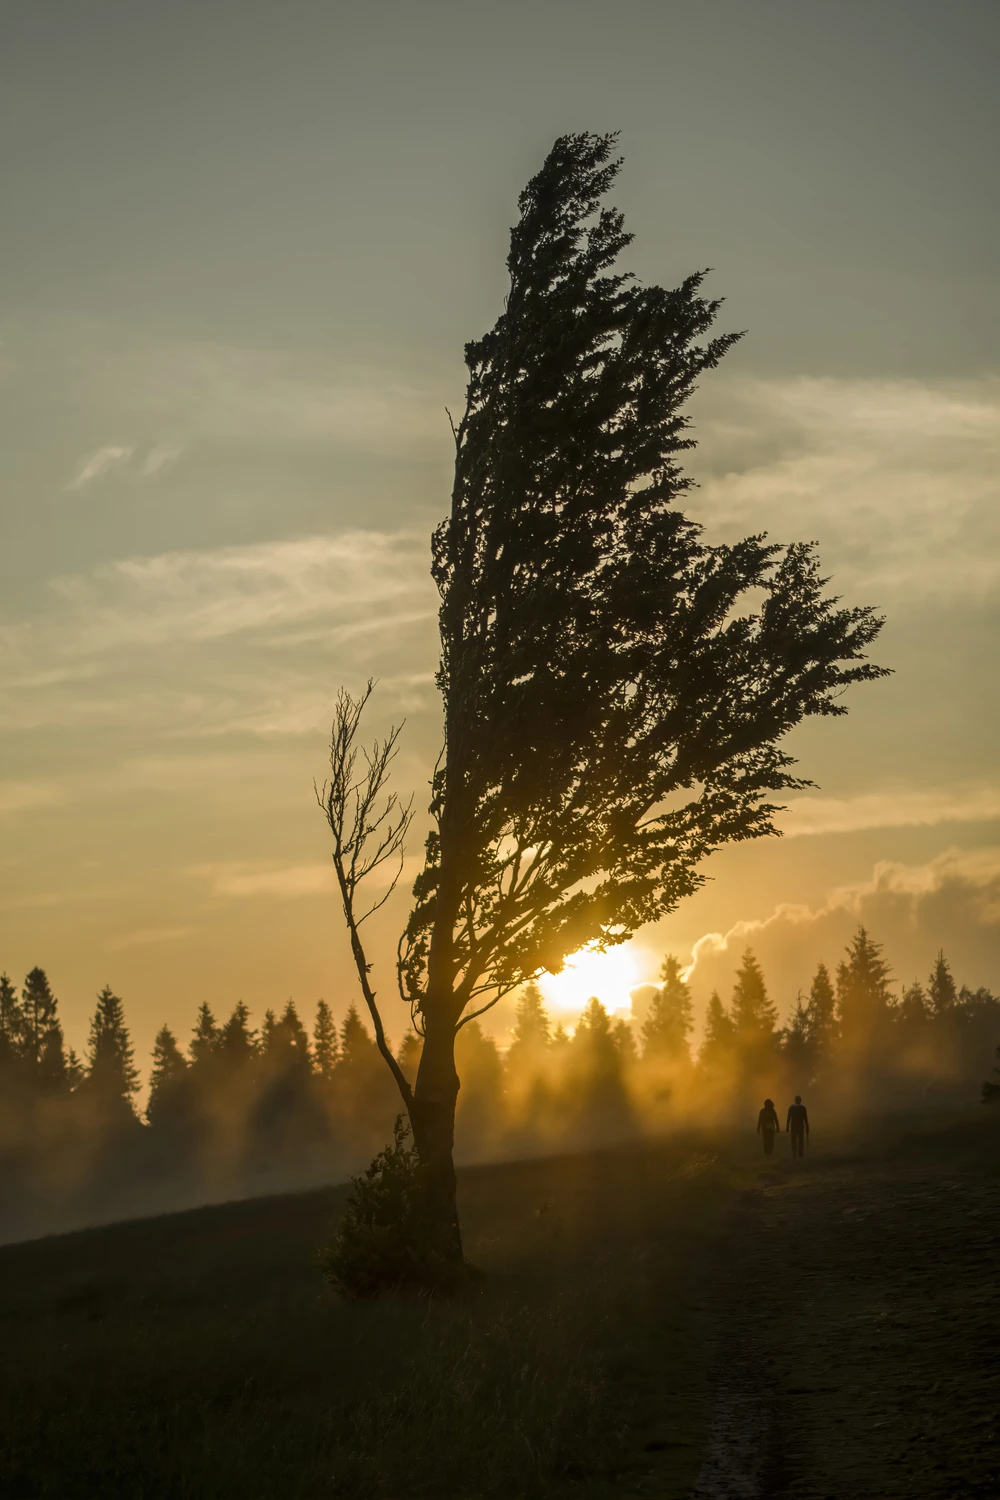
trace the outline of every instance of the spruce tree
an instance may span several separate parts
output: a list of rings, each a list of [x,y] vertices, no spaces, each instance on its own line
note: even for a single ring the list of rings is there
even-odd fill
[[[342,1024],[340,1038],[340,1052],[342,1064],[348,1068],[365,1066],[369,1063],[374,1045],[355,1004],[351,1004]]]
[[[306,1071],[311,1071],[312,1063],[308,1034],[302,1022],[292,999],[289,998],[279,1024],[284,1044],[300,1066]]]
[[[131,1097],[140,1088],[140,1075],[134,1061],[133,1049],[124,1016],[122,1001],[106,984],[98,996],[89,1036],[87,1089],[106,1106],[132,1113]]]
[[[322,997],[317,1003],[313,1035],[313,1053],[317,1074],[324,1083],[328,1084],[332,1082],[339,1055],[339,1048],[336,1028],[329,1005]]]
[[[416,1077],[422,1045],[421,1037],[410,1028],[404,1035],[397,1050],[396,1057],[400,1067],[408,1081],[412,1084]]]
[[[203,1002],[199,1008],[197,1018],[189,1048],[189,1055],[193,1065],[205,1065],[217,1053],[220,1033],[213,1014],[207,1002]]]
[[[525,985],[519,995],[515,1010],[515,1022],[506,1061],[508,1072],[511,1076],[522,1075],[526,1077],[537,1075],[543,1064],[551,1045],[551,1025],[540,988],[533,981]]]
[[[930,1013],[926,994],[920,982],[916,979],[910,986],[904,987],[898,1013],[900,1023],[911,1028],[922,1026],[927,1020]]]
[[[808,1030],[817,1061],[822,1061],[829,1058],[837,1038],[836,998],[833,983],[826,965],[820,961],[811,985],[808,1006]]]
[[[762,970],[752,950],[749,946],[744,952],[734,987],[731,1009],[731,1015],[736,1037],[741,1046],[752,1050],[767,1044],[774,1034],[777,1020],[776,1008],[769,998]]]
[[[931,1013],[936,1019],[945,1016],[953,1010],[958,1001],[958,990],[943,951],[939,950],[935,964],[928,981],[928,988]]]
[[[681,965],[675,955],[667,955],[661,969],[661,984],[654,997],[640,1029],[644,1059],[673,1061],[688,1060],[688,1040],[693,1024],[693,1006],[689,987],[681,978]]]
[[[280,1026],[273,1009],[269,1007],[265,1010],[262,1022],[260,1042],[261,1051],[265,1057],[270,1055],[280,1046],[281,1038]]]
[[[638,1059],[638,1053],[633,1028],[626,1019],[619,1017],[612,1026],[612,1042],[615,1048],[621,1068],[627,1074],[634,1066]]]
[[[49,1094],[69,1093],[70,1089],[68,1062],[65,1052],[62,1028],[58,1021],[54,1021],[49,1027],[42,1041],[38,1067],[38,1085],[41,1090]]]
[[[0,977],[0,1075],[8,1076],[22,1058],[26,1035],[26,1028],[24,1014],[14,986],[5,972]]]
[[[154,1044],[150,1077],[150,1092],[146,1110],[146,1118],[151,1127],[158,1129],[174,1129],[180,1123],[185,1111],[188,1065],[171,1030],[165,1024],[157,1033]]]
[[[726,1010],[717,991],[712,991],[706,1011],[704,1036],[699,1053],[699,1064],[709,1070],[714,1070],[731,1059],[735,1038],[735,1029],[732,1018]]]
[[[597,996],[592,996],[581,1014],[573,1034],[572,1045],[575,1058],[588,1071],[601,1073],[618,1071],[618,1055],[614,1044],[611,1020],[605,1007]]]
[[[73,1092],[81,1086],[86,1080],[86,1067],[73,1048],[70,1048],[67,1059],[66,1068],[66,1079],[69,1090]]]
[[[217,1035],[213,1046],[227,1071],[238,1072],[244,1069],[255,1055],[257,1050],[257,1038],[249,1024],[250,1011],[241,999],[234,1007],[233,1011]]]
[[[46,1035],[57,1020],[57,1003],[44,970],[36,966],[26,977],[22,992],[21,1013],[23,1020],[23,1055],[33,1076],[37,1074]]]
[[[837,1013],[842,1042],[849,1051],[862,1051],[884,1039],[892,1008],[892,997],[889,985],[890,970],[882,957],[882,945],[873,941],[862,924],[847,950],[847,957],[837,968]]]
[[[810,1012],[800,992],[797,998],[796,1006],[787,1024],[779,1034],[782,1051],[796,1080],[806,1086],[811,1079],[815,1056],[815,1042],[812,1032]]]

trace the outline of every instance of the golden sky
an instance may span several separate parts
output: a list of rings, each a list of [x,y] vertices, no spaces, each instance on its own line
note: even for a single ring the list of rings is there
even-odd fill
[[[128,5],[100,1],[9,10],[0,49],[5,252],[0,287],[0,481],[0,969],[48,968],[74,1044],[105,981],[123,995],[141,1055],[163,1019],[186,1034],[198,1005],[348,1003],[354,996],[311,782],[324,776],[326,734],[336,688],[380,677],[372,727],[407,718],[397,783],[423,801],[438,730],[428,533],[448,502],[451,441],[444,410],[462,401],[462,344],[495,320],[516,193],[560,130],[621,128],[626,165],[617,198],[637,236],[633,267],[666,282],[709,264],[725,327],[750,331],[696,398],[693,509],[715,539],[768,529],[777,541],[815,537],[839,593],[888,615],[879,657],[896,675],[855,693],[847,720],[811,723],[793,742],[818,790],[793,799],[782,839],[718,855],[707,888],[637,945],[606,985],[613,1003],[628,973],[650,976],[668,945],[691,963],[697,998],[729,983],[739,947],[758,946],[784,1012],[822,955],[834,963],[855,922],[868,920],[903,980],[925,971],[942,942],[969,983],[1000,985],[1000,790],[995,669],[1000,572],[998,294],[994,79],[1000,15],[992,5],[732,3],[453,3]],[[405,900],[387,905],[374,936],[384,995]],[[402,1032],[402,1007],[389,1004],[389,1032]]]

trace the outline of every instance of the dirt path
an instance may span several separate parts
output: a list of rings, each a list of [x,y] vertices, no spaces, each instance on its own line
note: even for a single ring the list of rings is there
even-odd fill
[[[708,1449],[692,1500],[878,1500],[906,1496],[921,1500],[995,1500],[1000,1494],[1000,1177],[921,1161],[835,1161],[814,1157],[799,1165],[787,1160],[765,1173],[740,1205],[722,1270],[715,1362],[715,1405]]]

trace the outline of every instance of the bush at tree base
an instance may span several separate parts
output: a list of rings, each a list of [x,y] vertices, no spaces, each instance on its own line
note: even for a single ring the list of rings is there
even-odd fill
[[[463,1271],[443,1239],[429,1204],[425,1174],[415,1148],[406,1145],[411,1129],[400,1113],[394,1122],[393,1143],[377,1154],[362,1176],[352,1177],[347,1206],[339,1224],[332,1244],[319,1252],[319,1262],[326,1280],[342,1295],[354,1299],[372,1298],[388,1291],[407,1289],[450,1291],[456,1287]]]

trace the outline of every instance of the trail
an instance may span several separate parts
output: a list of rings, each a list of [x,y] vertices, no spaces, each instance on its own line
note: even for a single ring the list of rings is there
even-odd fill
[[[714,1405],[705,1457],[691,1500],[886,1500],[995,1500],[1000,1491],[1000,1340],[997,1251],[1000,1246],[1000,1178],[933,1162],[907,1160],[829,1160],[814,1156],[799,1164],[787,1159],[764,1173],[740,1204],[720,1270],[714,1363]]]

